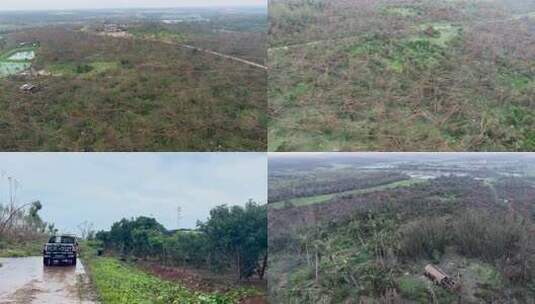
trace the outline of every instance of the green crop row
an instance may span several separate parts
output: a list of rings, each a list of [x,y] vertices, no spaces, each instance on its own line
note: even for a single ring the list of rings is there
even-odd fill
[[[226,293],[204,293],[190,290],[179,285],[159,279],[113,258],[106,257],[90,259],[88,262],[92,279],[97,289],[99,295],[103,303],[118,303],[141,304],[147,303],[162,304],[230,304],[235,303],[252,291],[244,289],[238,289],[230,291]]]

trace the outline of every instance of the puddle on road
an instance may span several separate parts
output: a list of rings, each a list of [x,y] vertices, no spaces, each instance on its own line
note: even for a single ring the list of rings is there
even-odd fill
[[[43,267],[42,257],[30,257],[26,258],[0,258],[0,263],[4,264],[0,269],[0,303],[19,303],[23,304],[30,303],[71,303],[92,304],[96,302],[88,300],[81,300],[79,297],[77,283],[82,279],[87,278],[85,271],[81,263],[78,263],[76,267],[72,266],[65,266]]]

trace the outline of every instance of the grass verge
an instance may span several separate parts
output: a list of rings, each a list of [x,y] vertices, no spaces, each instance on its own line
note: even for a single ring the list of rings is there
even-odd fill
[[[231,290],[225,293],[204,293],[191,290],[171,282],[165,281],[141,271],[134,266],[120,261],[112,257],[98,257],[92,254],[91,250],[85,249],[82,257],[92,282],[96,289],[101,303],[117,303],[140,304],[150,303],[159,304],[228,304],[239,303],[240,299],[253,293],[250,289],[237,289]]]
[[[31,241],[27,242],[11,243],[0,241],[0,257],[20,257],[37,256],[41,255],[41,252],[44,241]]]

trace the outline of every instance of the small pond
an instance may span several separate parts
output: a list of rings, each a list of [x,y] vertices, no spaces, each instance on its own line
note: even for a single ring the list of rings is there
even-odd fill
[[[32,51],[23,51],[17,52],[11,55],[8,59],[9,60],[18,60],[16,61],[25,60],[31,60],[35,58],[35,53],[32,49]]]
[[[2,77],[16,74],[30,68],[31,64],[32,63],[26,62],[6,62],[0,61],[0,77]]]

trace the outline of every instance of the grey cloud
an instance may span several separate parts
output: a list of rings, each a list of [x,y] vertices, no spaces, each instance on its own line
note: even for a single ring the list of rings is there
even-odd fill
[[[23,1],[15,0],[2,0],[0,3],[0,10],[45,10],[68,9],[79,9],[116,8],[150,8],[173,7],[192,7],[227,6],[243,6],[260,5],[267,6],[267,0],[78,0],[74,1],[70,0],[50,0],[46,1],[40,0],[27,0]]]
[[[265,203],[267,195],[267,157],[265,153],[173,153],[169,154],[147,153],[141,154],[103,153],[78,154],[48,153],[0,153],[0,168],[21,181],[21,188],[18,192],[18,201],[22,203],[38,199],[43,203],[42,217],[48,221],[55,222],[61,229],[71,232],[76,232],[76,226],[86,220],[94,223],[98,229],[108,228],[111,223],[123,217],[131,217],[143,215],[152,215],[169,228],[176,228],[176,208],[179,204],[183,208],[181,227],[193,228],[198,220],[206,219],[210,209],[222,203],[233,204],[244,204],[247,199],[251,198]],[[5,203],[8,195],[6,178],[0,179],[0,200]]]

